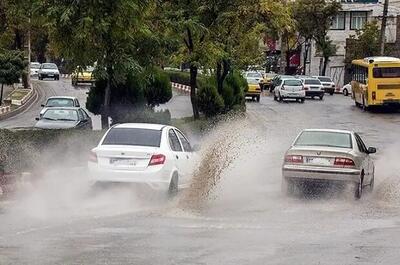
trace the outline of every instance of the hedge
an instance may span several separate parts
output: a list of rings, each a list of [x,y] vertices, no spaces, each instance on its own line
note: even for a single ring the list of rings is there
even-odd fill
[[[190,74],[189,72],[177,71],[165,71],[169,76],[171,82],[176,83],[182,84],[183,85],[190,86]],[[200,74],[198,74],[197,79],[197,87],[201,87],[203,85],[207,83],[207,77]]]
[[[57,166],[62,164],[64,166],[79,166],[86,165],[88,154],[92,148],[96,146],[104,133],[103,131],[64,130],[23,130],[13,131],[2,129],[0,131],[0,156],[5,155],[6,160],[0,162],[0,170],[4,169],[5,172],[16,172],[46,169],[52,166]]]

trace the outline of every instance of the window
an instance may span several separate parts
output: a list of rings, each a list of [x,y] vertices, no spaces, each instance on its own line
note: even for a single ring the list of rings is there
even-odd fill
[[[318,77],[318,79],[322,82],[333,82],[331,78],[329,77]]]
[[[284,80],[284,85],[293,86],[302,86],[302,84],[301,80],[293,79],[289,80]]]
[[[352,80],[356,81],[363,84],[366,84],[368,80],[368,68],[356,65],[354,65],[353,68],[353,76]]]
[[[309,85],[321,85],[321,82],[317,79],[305,79],[304,84]]]
[[[364,153],[368,153],[368,151],[360,136],[357,134],[355,134],[355,136],[357,143],[359,151]]]
[[[76,110],[60,109],[49,108],[44,114],[42,118],[48,120],[53,120],[72,121],[78,121],[78,114]]]
[[[74,105],[74,101],[72,99],[64,98],[49,98],[46,104],[47,107],[73,107]]]
[[[81,110],[79,108],[78,113],[79,121],[81,121],[85,120],[84,117],[84,116]]]
[[[82,113],[83,113],[84,119],[89,120],[90,117],[89,116],[86,112],[85,110],[81,109]]]
[[[345,28],[345,12],[339,12],[338,15],[333,18],[331,24],[331,29],[334,30],[344,30]]]
[[[296,141],[295,146],[320,146],[329,147],[348,148],[352,148],[351,134],[345,133],[336,132],[320,131],[304,131],[298,138]]]
[[[367,12],[351,12],[351,14],[350,29],[353,30],[362,29],[367,21]]]
[[[187,152],[192,152],[192,149],[190,144],[183,134],[179,131],[176,131],[181,142],[183,146],[184,151]]]
[[[170,129],[169,132],[169,140],[170,146],[172,150],[173,151],[178,152],[182,152],[182,148],[178,138],[174,130]]]
[[[378,68],[374,68],[373,71],[373,77],[376,78],[399,78],[400,76],[400,67],[386,67],[384,68],[380,67]]]
[[[108,133],[103,141],[102,145],[122,145],[137,146],[160,147],[161,137],[161,130],[155,130],[135,128],[112,128]]]

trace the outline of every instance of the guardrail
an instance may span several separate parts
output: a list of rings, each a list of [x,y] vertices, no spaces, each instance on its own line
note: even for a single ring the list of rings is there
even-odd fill
[[[11,112],[11,107],[9,106],[3,106],[5,107],[0,107],[0,114],[4,114],[9,112],[10,110]]]
[[[174,88],[183,92],[188,93],[190,92],[191,88],[190,86],[184,85],[177,83],[171,82],[173,88]]]

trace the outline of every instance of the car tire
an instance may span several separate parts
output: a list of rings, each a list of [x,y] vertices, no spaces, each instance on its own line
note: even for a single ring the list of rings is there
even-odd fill
[[[178,188],[179,178],[177,173],[174,173],[171,179],[169,186],[168,193],[169,197],[173,197],[176,196],[178,192]]]
[[[256,101],[259,102],[260,102],[260,96],[259,94],[256,98]]]
[[[313,96],[310,98],[314,100],[315,98],[315,96]]]
[[[343,95],[346,96],[350,95],[349,94],[347,89],[344,89],[343,91]]]
[[[332,96],[334,95],[334,92],[332,92],[328,93]]]
[[[304,103],[305,101],[304,97],[303,99],[302,97],[300,100],[300,103]]]
[[[368,106],[365,105],[365,100],[364,95],[362,101],[363,101],[362,106],[362,110],[364,111],[368,111]]]
[[[354,196],[356,200],[357,200],[361,199],[363,190],[363,184],[364,174],[363,172],[361,178],[360,176],[360,181],[355,185],[355,189]]]

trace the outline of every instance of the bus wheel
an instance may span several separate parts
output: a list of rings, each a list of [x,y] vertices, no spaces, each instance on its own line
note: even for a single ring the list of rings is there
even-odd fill
[[[363,111],[367,111],[368,110],[368,106],[366,106],[365,101],[364,95],[363,97],[363,102],[362,107]]]

